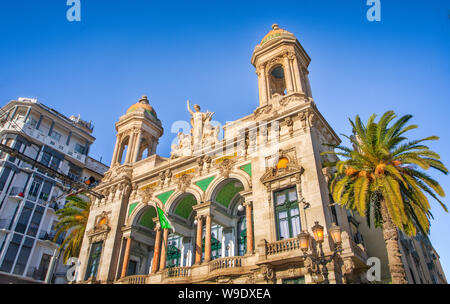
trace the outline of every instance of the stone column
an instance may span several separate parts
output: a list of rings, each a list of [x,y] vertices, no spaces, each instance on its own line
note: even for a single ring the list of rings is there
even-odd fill
[[[149,151],[149,155],[153,155],[156,154],[157,146],[159,142],[158,138],[152,137],[152,141],[151,150],[150,150]],[[149,148],[150,149],[150,146]]]
[[[163,239],[161,252],[160,267],[160,271],[165,269],[166,265],[167,250],[168,234],[169,230],[168,229],[164,229]]]
[[[116,144],[114,150],[112,159],[111,163],[111,167],[118,162],[117,159],[118,152],[120,148],[121,138],[122,137],[121,134],[117,134],[116,139]]]
[[[260,100],[260,106],[264,106],[267,105],[267,86],[265,68],[265,64],[260,64],[262,65],[259,65],[258,73],[259,79],[258,84],[259,82]]]
[[[121,278],[123,278],[127,275],[126,274],[128,267],[129,259],[130,255],[131,243],[132,240],[131,237],[127,237],[126,247],[125,250],[123,263],[122,267]]]
[[[133,148],[133,144],[135,140],[135,135],[134,131],[132,131],[128,143],[127,155],[126,156],[124,164],[130,163],[131,159],[132,152]]]
[[[202,232],[203,220],[201,216],[197,216],[197,230],[196,239],[195,258],[195,264],[198,265],[201,263],[202,251]]]
[[[134,150],[132,162],[136,162],[137,160],[140,148],[140,144],[142,136],[142,130],[139,130],[138,137],[137,135],[137,140],[134,146]]]
[[[310,84],[308,75],[308,71],[306,69],[303,74],[304,74],[306,86],[308,88],[306,89],[308,93],[307,93],[309,97],[312,97],[312,92]]]
[[[158,227],[156,231],[156,235],[154,249],[154,254],[152,268],[151,272],[155,274],[158,270],[160,253],[161,245],[161,229]]]
[[[254,244],[253,235],[252,215],[252,202],[245,202],[244,205],[246,209],[246,221],[247,245],[247,254],[253,254],[254,250],[253,242]]]
[[[205,236],[205,262],[209,262],[211,259],[211,215],[207,215],[206,217]]]
[[[295,55],[293,59],[293,64],[294,74],[296,79],[295,83],[297,92],[305,92],[304,88],[302,86],[302,82],[301,75],[297,58]]]
[[[290,65],[290,61],[288,57],[288,56],[287,52],[284,56],[284,65],[285,77],[287,94],[289,94],[293,93],[293,85],[291,69]]]

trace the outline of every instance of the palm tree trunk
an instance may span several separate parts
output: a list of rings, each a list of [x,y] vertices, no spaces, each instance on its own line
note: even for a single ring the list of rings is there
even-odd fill
[[[389,267],[393,284],[408,284],[405,271],[404,265],[401,259],[401,254],[398,241],[399,237],[397,228],[393,223],[388,211],[387,207],[384,202],[381,202],[381,211],[383,226],[383,234],[387,250]]]

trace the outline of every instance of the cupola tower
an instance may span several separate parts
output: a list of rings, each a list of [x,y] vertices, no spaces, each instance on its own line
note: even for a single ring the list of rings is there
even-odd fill
[[[122,116],[116,124],[117,138],[112,160],[111,167],[126,164],[130,164],[141,160],[155,154],[159,138],[162,136],[163,132],[161,121],[157,118],[157,114],[153,108],[149,103],[147,96],[143,96],[140,100],[129,108],[124,116]]]
[[[308,66],[310,62],[310,58],[293,34],[281,28],[275,23],[271,30],[255,48],[252,56],[251,63],[255,66],[258,77],[260,106],[261,107],[271,104],[271,100],[279,96],[294,95],[302,95],[305,97],[312,97],[308,76]]]

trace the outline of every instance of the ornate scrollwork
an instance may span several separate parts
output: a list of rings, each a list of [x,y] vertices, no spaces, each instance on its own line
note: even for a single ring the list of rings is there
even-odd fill
[[[318,264],[310,257],[309,256],[305,258],[304,262],[304,266],[308,272],[308,273],[312,274],[314,273],[318,273],[320,272]]]
[[[217,165],[221,175],[222,176],[225,178],[228,178],[230,173],[232,170],[236,162],[236,160],[234,159],[225,159]]]
[[[206,164],[207,170],[208,174],[211,166],[212,160],[211,156],[207,155],[209,156],[205,156],[204,160]]]
[[[89,238],[89,243],[93,243],[105,240],[106,239],[108,234],[111,229],[110,225],[109,214],[110,212],[103,211],[101,214],[96,217],[94,227],[86,233]]]
[[[254,112],[255,118],[257,118],[263,114],[269,114],[272,110],[273,106],[272,105],[268,105],[266,106],[257,108]]]
[[[261,268],[261,274],[262,274],[264,279],[265,279],[267,283],[272,282],[274,281],[275,277],[275,273],[273,267],[269,265],[262,265]]]
[[[247,276],[246,279],[245,283],[248,284],[255,284],[255,275],[253,274],[251,274]]]
[[[288,117],[285,119],[286,125],[289,129],[289,133],[291,137],[292,136],[294,132],[293,126],[294,122],[292,118],[290,117]]]
[[[202,173],[204,164],[204,157],[202,156],[203,157],[198,157],[197,160],[197,164],[199,168],[199,177]]]
[[[190,186],[193,175],[191,174],[185,174],[176,180],[177,188],[177,190],[181,192],[185,192],[187,188],[188,187]]]
[[[143,189],[139,189],[139,193],[142,199],[142,202],[146,204],[151,200],[155,191],[156,190],[152,187],[144,187]]]

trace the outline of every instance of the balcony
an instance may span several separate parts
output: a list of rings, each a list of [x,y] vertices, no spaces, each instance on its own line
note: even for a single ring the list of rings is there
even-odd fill
[[[209,271],[210,273],[215,271],[218,270],[230,269],[242,267],[242,258],[239,256],[235,256],[233,257],[227,257],[216,259],[210,262],[209,265]]]
[[[10,192],[9,197],[10,198],[17,201],[21,201],[24,197],[25,196],[23,191],[23,187],[13,187]]]
[[[0,230],[9,230],[10,225],[12,221],[9,219],[0,219]]]
[[[56,232],[54,231],[49,232],[43,231],[39,234],[39,239],[43,241],[49,241],[56,244],[61,245],[64,240],[64,235],[62,234],[61,233],[55,243],[54,240],[54,239],[56,235]]]
[[[245,267],[246,264],[253,264],[246,260],[249,258],[254,258],[254,256],[235,256],[233,257],[229,257],[219,258],[203,264],[190,266],[167,268],[160,272],[154,273],[147,275],[134,275],[123,278],[116,281],[117,284],[147,284],[160,283],[167,284],[194,283],[215,282],[215,278],[221,276],[234,276],[250,273],[249,267]]]
[[[51,210],[55,212],[61,209],[62,209],[57,202],[54,202],[48,205],[50,211]]]
[[[128,276],[117,281],[117,283],[122,284],[132,284],[134,285],[147,284],[148,278],[150,276],[146,275],[134,275],[132,276]]]
[[[21,162],[20,166],[21,170],[27,173],[30,173],[34,171],[33,166],[30,164],[25,162]]]
[[[172,267],[165,270],[164,275],[165,278],[178,278],[182,277],[182,278],[186,277],[190,277],[191,273],[191,268],[189,267]]]
[[[266,254],[269,255],[279,254],[280,253],[292,251],[298,249],[300,249],[300,243],[298,238],[292,238],[290,239],[282,240],[271,243],[267,243],[266,250]]]
[[[303,260],[303,253],[300,247],[300,242],[298,238],[292,238],[288,239],[272,242],[268,242],[264,239],[260,242],[258,246],[259,254],[259,263],[263,263],[270,262],[276,264],[277,262],[282,263],[288,260],[293,261],[299,262]]]
[[[21,131],[31,137],[36,139],[60,152],[61,152],[82,163],[85,163],[86,155],[73,151],[69,150],[69,147],[64,144],[61,144],[49,136],[38,130],[33,126],[29,124],[24,122],[23,120],[19,120],[12,124],[5,124],[0,130],[6,130],[16,132]]]
[[[27,274],[26,276],[33,279],[41,281],[44,281],[47,273],[47,269],[38,268],[34,268],[30,267],[27,272]]]

